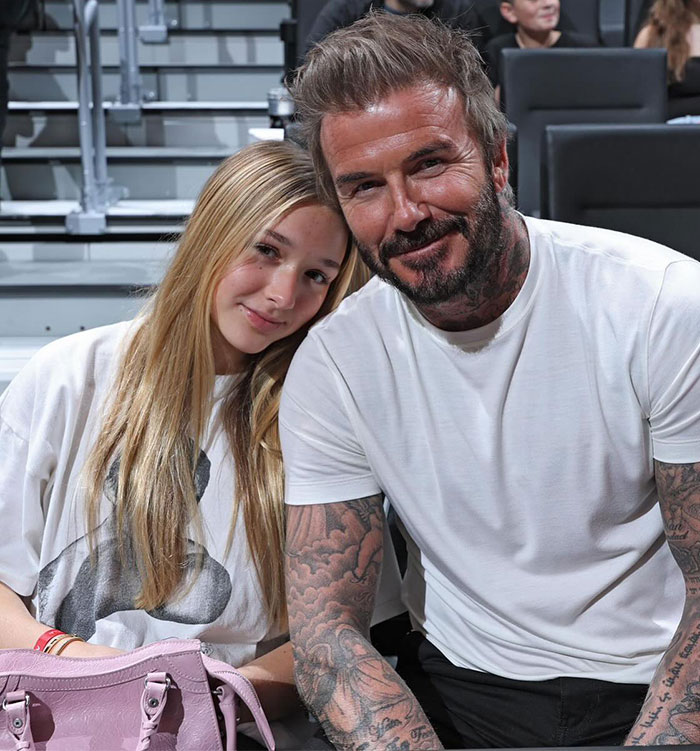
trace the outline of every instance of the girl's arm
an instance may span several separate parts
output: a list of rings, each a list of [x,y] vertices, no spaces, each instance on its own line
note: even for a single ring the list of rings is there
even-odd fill
[[[15,648],[23,648],[32,649],[39,637],[52,627],[41,623],[31,616],[21,597],[0,581],[0,649]],[[100,657],[120,654],[120,650],[100,645],[95,645],[77,641],[68,644],[62,652],[60,656],[81,657]]]
[[[239,668],[240,672],[252,682],[268,719],[273,720],[284,716],[302,707],[294,682],[292,649],[289,641],[279,647]],[[241,703],[241,722],[252,721],[252,717],[246,707]]]

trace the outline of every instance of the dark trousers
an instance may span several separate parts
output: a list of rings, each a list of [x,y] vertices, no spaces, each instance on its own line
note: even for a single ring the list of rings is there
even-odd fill
[[[446,748],[485,748],[620,745],[637,717],[649,686],[637,684],[619,684],[583,678],[560,678],[543,681],[518,681],[453,666],[447,658],[418,632],[413,632],[406,637],[400,652],[397,670],[416,696]]]

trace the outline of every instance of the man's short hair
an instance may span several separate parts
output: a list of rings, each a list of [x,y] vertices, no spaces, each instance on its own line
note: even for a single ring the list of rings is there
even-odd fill
[[[400,16],[379,12],[373,12],[351,25],[332,32],[310,50],[302,67],[297,71],[292,88],[303,136],[311,153],[323,192],[329,200],[336,201],[335,189],[321,149],[320,137],[322,120],[325,115],[361,110],[385,98],[393,92],[423,83],[434,83],[457,90],[464,102],[467,127],[480,146],[487,166],[497,161],[500,148],[507,136],[506,119],[495,103],[492,86],[484,72],[481,57],[465,32],[415,14]]]

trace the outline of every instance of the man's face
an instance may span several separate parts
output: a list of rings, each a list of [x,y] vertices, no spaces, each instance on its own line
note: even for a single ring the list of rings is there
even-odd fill
[[[559,22],[560,8],[560,0],[511,0],[501,3],[501,12],[504,18],[511,23],[515,24],[529,33],[544,33],[555,29]]]
[[[507,180],[507,158],[503,148],[499,162],[487,169],[480,148],[466,125],[463,101],[457,92],[431,82],[398,91],[366,109],[324,116],[321,132],[322,147],[342,208],[365,262],[375,272],[398,288],[417,304],[430,305],[449,301],[464,293],[467,285],[484,283],[489,257],[499,249],[502,221],[498,197]]]

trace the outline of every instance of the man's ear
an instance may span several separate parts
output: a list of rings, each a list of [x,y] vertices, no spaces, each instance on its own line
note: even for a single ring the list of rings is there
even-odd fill
[[[518,19],[511,2],[504,1],[500,3],[500,10],[501,14],[505,20],[512,24],[517,25]]]
[[[509,168],[509,163],[506,145],[506,140],[504,139],[499,148],[495,159],[492,165],[492,176],[496,190],[499,194],[505,188],[508,182]]]

